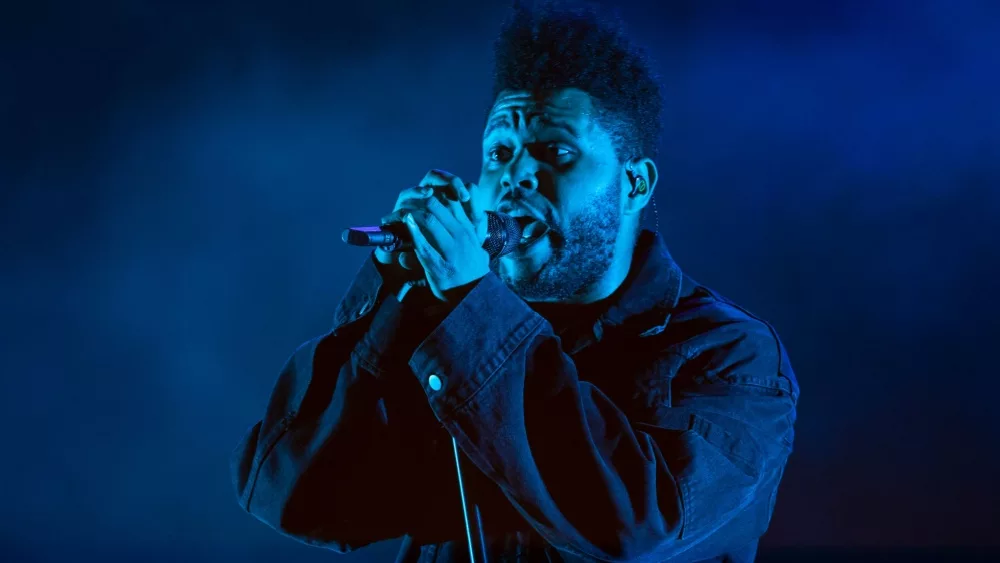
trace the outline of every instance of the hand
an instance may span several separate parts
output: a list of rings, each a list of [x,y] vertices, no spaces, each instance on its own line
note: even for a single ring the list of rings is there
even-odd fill
[[[375,249],[376,260],[384,264],[393,265],[398,261],[401,268],[415,273],[421,269],[425,284],[437,299],[446,302],[459,301],[472,283],[489,273],[489,255],[482,247],[487,235],[487,224],[485,212],[471,196],[470,190],[475,184],[467,184],[455,175],[439,170],[431,170],[417,187],[405,190],[399,195],[394,212],[382,219],[383,224],[402,220],[413,240],[413,249],[405,252],[389,253],[382,249]]]

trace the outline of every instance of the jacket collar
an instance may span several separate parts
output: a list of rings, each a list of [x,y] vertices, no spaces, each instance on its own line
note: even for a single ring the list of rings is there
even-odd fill
[[[661,236],[655,232],[643,230],[636,245],[629,272],[619,290],[619,298],[613,301],[600,320],[606,324],[612,326],[624,326],[652,314],[668,314],[677,305],[682,279],[682,272],[671,256]]]

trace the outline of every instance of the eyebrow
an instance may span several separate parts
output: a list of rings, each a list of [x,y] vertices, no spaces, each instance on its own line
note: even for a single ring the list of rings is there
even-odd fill
[[[571,135],[574,139],[579,139],[578,133],[570,124],[556,121],[541,114],[532,116],[545,126],[562,129]],[[488,137],[493,131],[502,128],[514,128],[505,115],[494,119],[489,123],[484,133],[484,138]]]

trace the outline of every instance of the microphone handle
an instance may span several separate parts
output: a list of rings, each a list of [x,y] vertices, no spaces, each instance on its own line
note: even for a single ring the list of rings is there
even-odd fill
[[[404,251],[412,248],[412,241],[407,228],[401,223],[395,222],[384,225],[352,227],[344,230],[341,237],[344,242],[351,245],[369,247],[378,246],[389,252]],[[515,250],[521,235],[521,227],[513,218],[487,210],[488,233],[483,245],[493,259]]]
[[[344,230],[341,237],[344,242],[351,245],[371,247],[375,246],[380,247],[389,252],[412,249],[412,241],[406,228],[400,223],[391,223],[387,225],[351,227]]]

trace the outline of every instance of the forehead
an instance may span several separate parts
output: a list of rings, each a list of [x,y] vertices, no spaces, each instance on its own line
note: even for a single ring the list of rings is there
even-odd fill
[[[499,94],[488,116],[484,137],[499,128],[515,128],[545,126],[563,126],[577,136],[587,135],[593,132],[597,127],[595,108],[590,96],[584,92],[576,89],[563,89],[541,94],[535,94],[524,91],[504,91]]]

